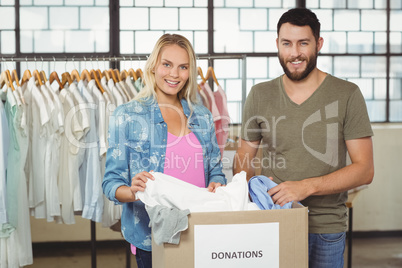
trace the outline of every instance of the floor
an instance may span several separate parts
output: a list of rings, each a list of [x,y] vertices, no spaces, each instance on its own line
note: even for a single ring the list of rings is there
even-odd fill
[[[391,268],[402,267],[402,237],[377,238],[354,238],[353,242],[352,259],[352,268]],[[47,245],[34,246],[34,264],[26,267],[31,268],[91,268],[91,248],[89,244],[78,245],[76,244],[67,244],[64,248],[59,246]],[[113,243],[111,244],[102,244],[97,246],[96,253],[97,253],[96,264],[96,268],[127,268],[126,261],[126,248],[124,243]],[[135,257],[131,255],[131,268],[136,268]],[[345,268],[347,267],[347,255],[345,252]]]

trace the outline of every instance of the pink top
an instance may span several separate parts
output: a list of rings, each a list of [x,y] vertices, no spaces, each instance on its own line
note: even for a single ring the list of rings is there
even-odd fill
[[[194,133],[190,133],[184,136],[178,137],[168,132],[168,136],[164,169],[164,174],[166,174],[197,186],[205,188],[205,180],[202,147]]]

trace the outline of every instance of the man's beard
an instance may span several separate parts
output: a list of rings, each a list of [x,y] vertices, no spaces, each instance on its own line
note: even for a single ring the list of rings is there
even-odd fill
[[[317,51],[316,53],[307,59],[304,57],[293,58],[286,62],[292,62],[300,60],[307,60],[307,65],[304,71],[300,72],[290,72],[286,65],[285,59],[278,55],[280,63],[285,73],[290,80],[295,81],[300,81],[304,79],[315,69],[317,61]]]

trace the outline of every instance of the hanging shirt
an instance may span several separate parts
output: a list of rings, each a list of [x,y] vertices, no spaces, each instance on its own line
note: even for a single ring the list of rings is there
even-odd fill
[[[48,108],[49,120],[48,124],[46,124],[46,131],[47,141],[45,151],[45,179],[45,201],[44,205],[45,211],[45,215],[44,215],[48,222],[50,222],[54,220],[53,216],[60,216],[60,210],[58,193],[57,180],[57,174],[54,169],[58,166],[59,160],[56,156],[56,132],[58,129],[58,113],[56,105],[54,101],[53,96],[48,90],[45,84],[40,87],[40,90],[43,95]],[[40,214],[36,213],[40,206],[36,206],[35,209],[35,214],[38,219]]]
[[[27,88],[31,96],[31,105],[30,136],[31,142],[29,160],[31,164],[30,167],[32,171],[32,176],[29,180],[29,193],[31,194],[29,198],[31,211],[34,216],[38,218],[45,218],[45,166],[46,146],[48,137],[47,136],[47,125],[50,120],[49,111],[48,113],[47,103],[42,94],[35,84],[35,78],[31,77],[28,82],[28,86]]]
[[[120,81],[119,83],[121,87],[124,91],[128,98],[128,101],[130,101],[134,96],[130,89],[125,80]]]
[[[206,108],[211,111],[211,106],[207,97],[204,91],[201,89],[199,92],[200,97],[203,104]]]
[[[112,93],[110,88],[109,88],[107,84],[107,80],[105,76],[102,77],[100,82],[104,90],[108,96],[108,97],[112,103],[116,104],[116,101]]]
[[[207,98],[208,102],[210,106],[210,109],[209,109],[212,114],[214,122],[220,119],[220,115],[219,110],[216,104],[214,95],[212,91],[212,90],[207,83],[202,83],[204,84],[200,84],[201,90],[205,95]]]
[[[217,91],[213,92],[215,100],[216,105],[218,109],[220,115],[220,119],[216,121],[215,122],[215,128],[217,139],[217,141],[221,151],[221,155],[223,156],[223,154],[229,133],[229,129],[230,119],[227,106],[227,99],[225,91],[224,91],[220,85],[218,86],[217,87]]]
[[[0,101],[0,225],[7,222],[6,203],[6,176],[7,158],[10,140],[9,134],[8,121],[6,115],[5,109],[2,101]]]
[[[24,103],[15,101],[15,96],[10,88],[7,98],[6,106],[9,106],[10,110],[7,107],[9,122],[13,125],[9,125],[10,134],[10,147],[7,171],[8,181],[8,187],[11,186],[8,196],[10,197],[9,202],[13,202],[11,209],[15,210],[10,216],[10,224],[6,224],[2,226],[3,230],[0,233],[4,233],[4,228],[11,224],[14,230],[6,237],[0,238],[1,250],[1,263],[2,267],[22,267],[33,263],[31,234],[30,227],[30,221],[26,179],[24,168],[28,150],[29,137],[27,135],[27,125],[23,123],[25,114],[24,111]],[[9,253],[6,255],[2,253],[7,252]]]
[[[76,116],[72,116],[77,113],[75,105],[71,95],[65,88],[60,91],[60,100],[63,105],[64,113],[66,114],[65,123],[65,131],[61,138],[60,158],[59,179],[59,194],[61,205],[61,217],[63,222],[67,224],[74,224],[75,222],[73,208],[74,189],[78,183],[78,156],[77,158],[78,150],[78,141],[83,137],[84,133],[83,129]]]
[[[123,97],[124,98],[124,102],[126,102],[130,100],[131,99],[130,96],[126,90],[118,80],[115,84],[115,86],[116,86]]]
[[[95,116],[97,109],[94,99],[85,85],[80,80],[78,87],[82,93],[87,105],[87,109],[89,112],[90,129],[83,141],[83,145],[85,153],[83,162],[79,169],[82,194],[84,200],[84,204],[82,213],[82,217],[101,223],[103,206],[103,200],[101,184],[101,170],[99,158],[99,139],[97,133],[97,125]]]
[[[134,98],[138,93],[136,89],[133,84],[132,80],[131,80],[130,76],[128,76],[125,81],[126,85],[128,86],[129,90],[131,93],[133,97]]]
[[[65,119],[63,107],[60,101],[58,94],[52,88],[49,81],[45,81],[47,82],[45,84],[48,90],[53,97],[54,102],[57,109],[57,123],[58,125],[57,132],[60,133],[64,132],[64,117]]]
[[[56,92],[51,87],[48,80],[45,84],[46,88],[50,94],[55,105],[55,115],[53,115],[52,125],[54,130],[53,134],[51,149],[52,147],[52,153],[51,157],[52,161],[50,173],[51,173],[52,180],[51,189],[49,194],[48,221],[55,217],[61,217],[60,202],[58,186],[58,176],[60,164],[60,154],[61,140],[61,136],[64,132],[64,112],[62,104],[59,97]]]
[[[109,79],[108,84],[108,86],[113,96],[116,101],[116,106],[119,106],[126,102],[123,97],[119,90],[118,89],[115,85],[113,79]]]
[[[140,92],[141,91],[143,87],[142,78],[140,77],[138,77],[136,81],[135,79],[134,86],[136,88],[137,92]]]
[[[105,117],[106,115],[106,102],[105,98],[99,89],[97,88],[94,79],[88,82],[86,88],[91,95],[93,99],[97,109],[95,113],[95,121],[97,137],[99,138],[99,142],[98,146],[99,150],[99,159],[106,153],[106,125],[105,127],[106,121]],[[79,89],[84,86],[82,79],[78,85]]]
[[[6,176],[6,187],[5,192],[7,193],[5,202],[6,206],[7,216],[7,223],[1,226],[0,231],[0,237],[9,237],[12,232],[14,231],[18,224],[18,185],[19,173],[22,172],[17,169],[19,168],[18,163],[19,147],[17,137],[16,128],[17,130],[16,120],[18,116],[17,103],[15,97],[12,92],[11,87],[7,91],[5,107],[5,110],[7,118],[9,134],[9,145],[7,157]]]

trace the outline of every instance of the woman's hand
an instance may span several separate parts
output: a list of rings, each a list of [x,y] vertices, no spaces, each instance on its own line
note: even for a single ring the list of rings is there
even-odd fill
[[[136,174],[132,179],[131,187],[130,188],[134,197],[137,192],[140,191],[142,192],[145,191],[146,185],[146,183],[148,179],[155,180],[153,176],[149,172],[145,171],[143,171],[141,172]]]
[[[215,192],[218,187],[225,186],[220,183],[212,182],[211,182],[207,188],[208,191],[211,192],[215,193]]]

